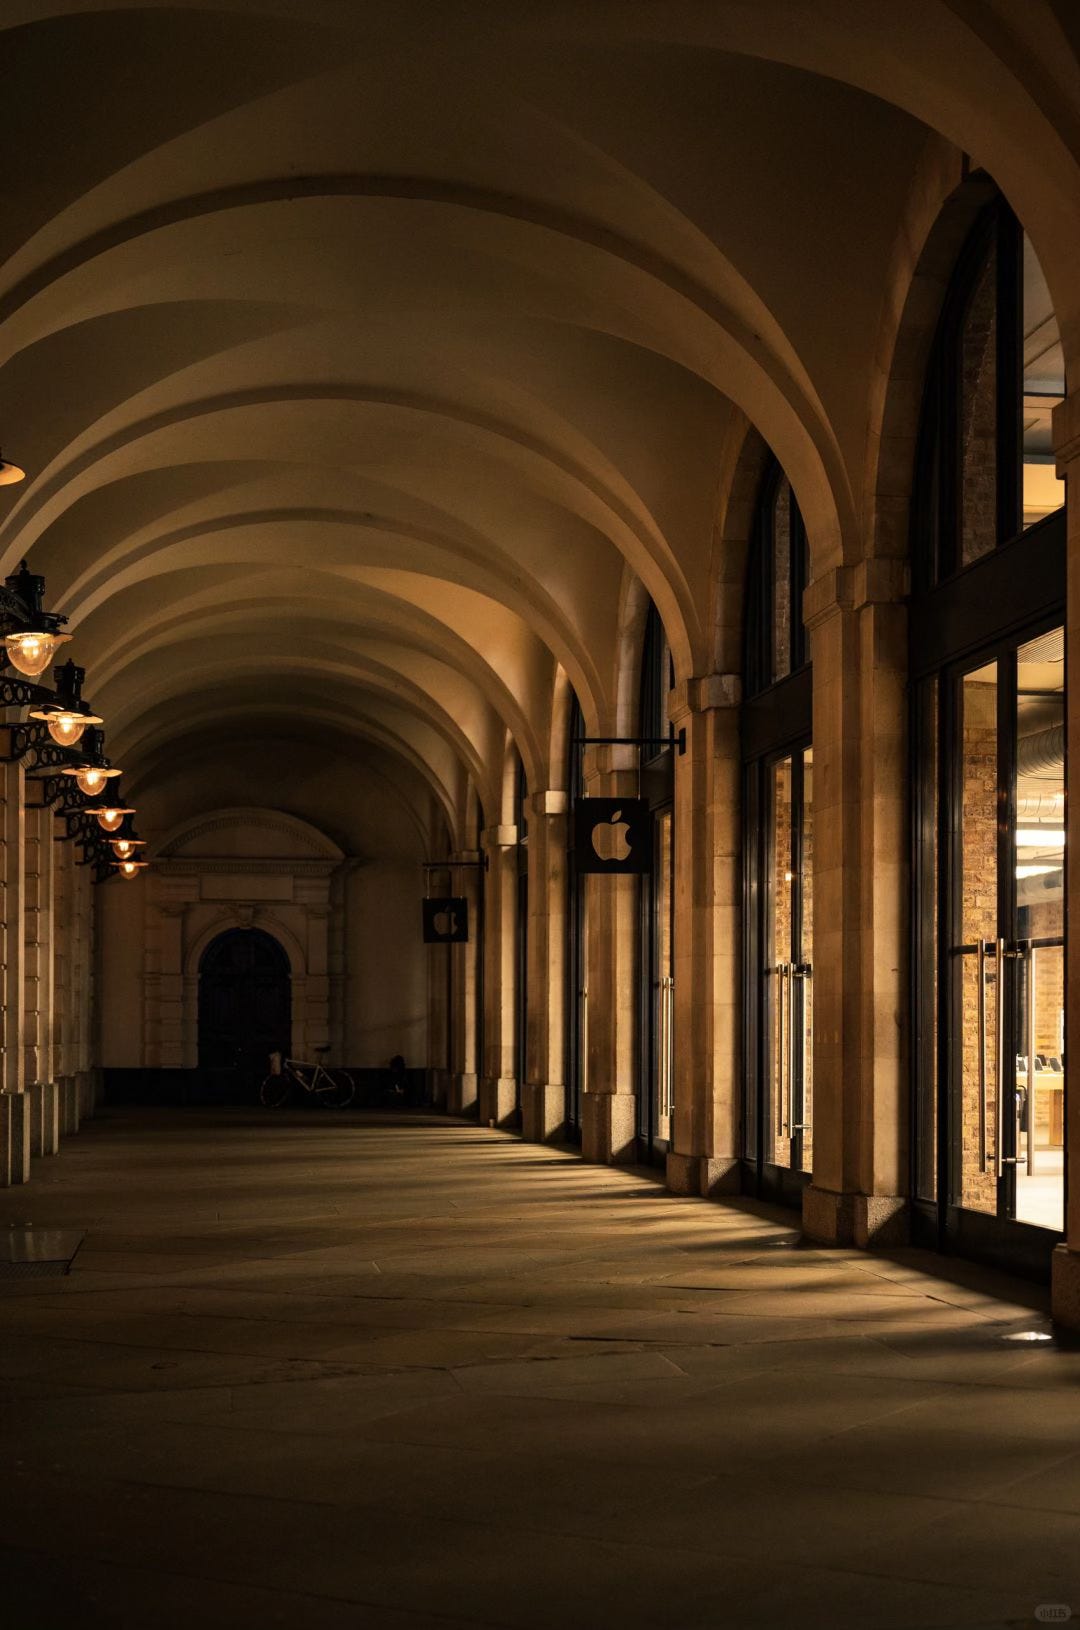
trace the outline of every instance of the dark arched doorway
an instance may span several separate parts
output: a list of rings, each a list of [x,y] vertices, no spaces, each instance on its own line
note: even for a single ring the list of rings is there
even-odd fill
[[[270,1051],[289,1052],[291,1036],[291,969],[285,952],[274,938],[257,928],[224,931],[204,950],[199,967],[198,1024],[198,1056],[204,1091],[214,1101],[250,1101],[267,1068]]]

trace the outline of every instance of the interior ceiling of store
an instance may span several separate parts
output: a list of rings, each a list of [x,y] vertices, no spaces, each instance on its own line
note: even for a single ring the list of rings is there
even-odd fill
[[[831,1],[807,29],[805,4],[472,3],[322,0],[113,6],[9,0],[4,9],[0,309],[0,432],[31,478],[0,496],[1,568],[26,558],[47,577],[49,605],[69,613],[113,754],[134,794],[169,767],[261,745],[283,767],[295,740],[382,767],[456,817],[470,775],[489,811],[498,807],[507,729],[520,747],[532,787],[547,786],[552,689],[561,664],[595,730],[619,724],[619,605],[630,570],[662,611],[679,679],[716,668],[709,578],[719,503],[751,418],[791,473],[820,566],[857,550],[889,362],[912,258],[939,203],[931,178],[962,147],[996,175],[1034,235],[1069,350],[1080,227],[1076,123],[1041,112],[1080,98],[1074,7]],[[1023,65],[1010,36],[1011,18],[1025,33]]]

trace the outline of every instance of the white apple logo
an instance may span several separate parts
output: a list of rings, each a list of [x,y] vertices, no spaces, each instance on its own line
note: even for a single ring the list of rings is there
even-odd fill
[[[590,836],[595,853],[603,862],[625,862],[631,854],[631,848],[626,835],[629,830],[629,823],[621,819],[622,812],[620,808],[612,813],[609,824],[598,824]]]
[[[444,908],[434,914],[433,923],[435,932],[442,938],[448,938],[456,931],[456,914],[453,910],[449,910]]]

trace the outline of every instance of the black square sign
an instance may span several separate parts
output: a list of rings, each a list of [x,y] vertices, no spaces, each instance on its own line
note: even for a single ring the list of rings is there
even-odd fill
[[[646,874],[651,871],[652,853],[651,817],[648,803],[645,799],[589,798],[576,800],[574,821],[574,847],[576,867],[579,873]]]
[[[459,943],[468,941],[468,901],[461,897],[436,897],[423,900],[423,939],[425,943]]]

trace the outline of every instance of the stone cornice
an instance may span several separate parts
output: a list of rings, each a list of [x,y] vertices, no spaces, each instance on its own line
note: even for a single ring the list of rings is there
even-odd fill
[[[707,675],[692,678],[677,685],[669,692],[667,708],[668,718],[674,725],[689,714],[739,707],[742,700],[742,680],[739,674],[715,672]]]
[[[910,591],[908,560],[895,557],[875,557],[852,565],[831,568],[816,578],[805,590],[803,598],[803,617],[805,627],[810,631],[842,611],[856,611],[871,605],[892,605],[904,603]]]
[[[531,795],[528,799],[528,810],[530,818],[566,814],[568,807],[568,793],[564,790],[550,789]]]
[[[216,811],[204,818],[189,822],[166,839],[160,851],[161,858],[173,858],[178,849],[210,833],[225,830],[255,830],[274,833],[306,844],[309,852],[303,859],[323,858],[335,862],[345,858],[339,847],[308,823],[281,812],[237,808]]]

